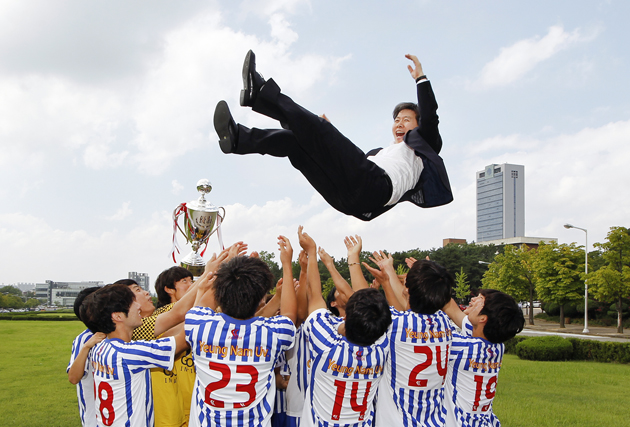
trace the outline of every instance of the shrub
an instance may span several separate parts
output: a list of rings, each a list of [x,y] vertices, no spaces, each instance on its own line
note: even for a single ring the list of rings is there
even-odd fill
[[[516,346],[521,342],[529,338],[530,337],[522,336],[516,336],[504,342],[505,348],[505,353],[508,354],[516,354]]]
[[[558,316],[560,313],[560,308],[558,304],[551,302],[547,302],[542,304],[542,309],[547,315],[552,316]]]
[[[573,353],[572,358],[575,360],[586,360],[600,362],[605,362],[630,363],[630,343],[607,342],[603,341],[587,340],[576,338],[569,338],[568,341],[573,345]]]
[[[572,358],[573,346],[570,342],[558,336],[544,336],[542,337],[535,337],[524,340],[516,345],[516,353],[519,358],[528,360],[549,361],[568,360]]]

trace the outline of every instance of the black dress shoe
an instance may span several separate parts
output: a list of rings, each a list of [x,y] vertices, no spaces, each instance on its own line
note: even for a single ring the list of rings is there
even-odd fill
[[[222,100],[216,105],[214,116],[214,126],[219,138],[219,143],[221,150],[225,153],[234,153],[237,147],[238,133],[238,128],[231,114],[228,106],[226,102]]]
[[[253,107],[255,101],[258,93],[265,82],[264,78],[256,71],[255,56],[252,50],[249,50],[245,58],[242,71],[243,87],[240,96],[240,106],[246,106]]]

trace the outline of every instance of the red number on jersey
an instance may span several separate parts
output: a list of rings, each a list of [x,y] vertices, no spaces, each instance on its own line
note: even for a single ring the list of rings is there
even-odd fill
[[[209,383],[206,387],[205,391],[205,395],[204,402],[211,406],[219,408],[223,408],[225,405],[223,401],[211,398],[211,393],[216,390],[226,387],[229,383],[231,376],[231,374],[229,366],[210,361],[209,364],[209,369],[217,371],[221,373],[221,378],[217,381]]]
[[[209,369],[221,372],[221,379],[210,383],[206,386],[204,402],[213,407],[221,408],[225,408],[225,402],[221,400],[211,398],[211,393],[216,390],[224,388],[229,384],[231,377],[230,366],[214,362],[209,362]],[[248,401],[233,403],[233,408],[237,409],[249,406],[256,398],[256,391],[255,386],[258,381],[258,371],[254,366],[246,365],[239,365],[235,368],[237,373],[245,373],[250,375],[251,379],[249,383],[245,384],[236,384],[236,391],[247,393],[249,397]]]
[[[114,397],[112,388],[110,384],[106,382],[100,382],[98,388],[98,396],[100,404],[99,409],[101,416],[103,424],[110,427],[113,423],[115,418],[115,412],[113,406],[113,401]]]
[[[414,353],[420,353],[426,355],[426,360],[413,368],[409,377],[408,386],[413,387],[427,387],[428,379],[419,379],[418,375],[433,363],[433,347],[425,346],[414,346]],[[444,358],[444,363],[442,364],[441,350],[440,346],[435,347],[437,366],[437,372],[442,378],[442,384],[444,384],[445,378],[447,372],[449,345],[446,345],[446,354]]]
[[[495,395],[496,391],[497,376],[496,375],[489,378],[485,388],[485,398],[490,400],[490,402],[482,407],[481,411],[485,412],[489,410],[493,399]],[[473,404],[472,410],[475,411],[479,410],[479,406],[481,398],[481,394],[483,390],[483,386],[484,376],[479,375],[475,375],[474,380],[476,384],[475,398]]]
[[[352,410],[359,413],[359,421],[363,421],[364,419],[367,408],[367,401],[372,382],[368,381],[366,384],[366,388],[362,403],[358,404],[357,400],[358,394],[359,382],[352,382],[350,400]],[[334,383],[337,388],[331,418],[333,420],[339,420],[347,382],[336,379]]]

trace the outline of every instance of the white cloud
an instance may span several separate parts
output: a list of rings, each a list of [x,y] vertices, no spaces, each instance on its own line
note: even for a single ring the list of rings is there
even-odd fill
[[[477,85],[488,88],[506,85],[520,79],[528,73],[539,63],[550,58],[560,51],[569,47],[577,42],[587,40],[595,36],[584,37],[580,33],[580,28],[570,32],[566,32],[561,25],[551,26],[545,37],[537,36],[519,41],[508,47],[502,48],[498,56],[483,67]]]
[[[122,206],[116,211],[116,213],[111,216],[105,217],[106,220],[111,221],[121,221],[127,218],[131,215],[132,215],[133,211],[130,207],[131,203],[129,200],[128,202],[124,202]]]
[[[184,186],[180,184],[177,180],[172,180],[172,193],[175,195],[177,195],[181,193],[181,192],[184,188]]]

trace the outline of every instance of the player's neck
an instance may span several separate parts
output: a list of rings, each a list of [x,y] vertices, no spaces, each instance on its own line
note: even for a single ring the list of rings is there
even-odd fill
[[[481,338],[485,340],[487,340],[486,336],[484,334],[484,329],[483,325],[478,324],[473,326],[472,336],[477,338]]]
[[[116,330],[107,335],[108,340],[109,339],[120,339],[125,342],[130,342],[133,332],[134,331],[130,329],[121,324],[117,324],[116,326]]]

